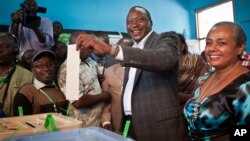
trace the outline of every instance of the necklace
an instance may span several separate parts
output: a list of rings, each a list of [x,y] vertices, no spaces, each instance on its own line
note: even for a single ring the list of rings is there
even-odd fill
[[[216,86],[222,82],[226,77],[228,77],[231,72],[233,72],[233,70],[237,67],[238,63],[238,61],[229,71],[225,73],[225,75],[221,77],[218,81],[211,86],[210,86],[212,81],[213,81],[216,75],[216,72],[214,73],[210,80],[207,84],[203,89],[200,94],[199,99],[199,101],[202,101],[206,96],[210,94],[209,92]]]
[[[231,72],[233,72],[237,66],[239,62],[237,62],[226,74],[210,87],[211,83],[214,79],[216,74],[216,71],[213,75],[207,83],[207,84],[203,89],[202,91],[200,87],[200,94],[198,98],[194,101],[194,107],[193,120],[196,120],[198,116],[200,109],[200,105],[202,101],[203,99],[204,101],[204,98],[210,94],[209,92],[215,87],[222,82],[225,78],[231,74]]]

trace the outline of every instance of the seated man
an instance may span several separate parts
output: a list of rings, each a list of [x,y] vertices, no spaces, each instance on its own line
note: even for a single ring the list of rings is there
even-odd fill
[[[83,127],[95,126],[99,126],[100,124],[100,120],[103,107],[105,102],[109,100],[110,100],[110,96],[107,92],[103,91],[102,91],[98,78],[102,73],[102,70],[98,64],[88,56],[90,55],[90,49],[83,49],[81,50],[80,51],[80,57],[81,61],[79,65],[80,65],[79,76],[79,84],[72,84],[75,85],[79,85],[79,99],[73,102],[72,103],[73,106],[69,109],[69,115],[79,120],[83,121]],[[66,95],[66,87],[67,65],[67,58],[66,60],[61,66],[59,72],[58,82],[61,89]],[[82,32],[73,32],[71,35],[70,40],[70,44],[74,44],[75,43],[77,38],[81,33]]]
[[[17,42],[16,41],[15,37],[10,34],[6,33],[0,33],[0,117],[8,116],[12,116],[13,114],[12,108],[13,106],[13,99],[19,88],[28,83],[32,83],[33,76],[31,72],[23,68],[16,64],[15,59],[16,61],[16,56],[19,52],[19,46]]]
[[[53,80],[55,73],[55,62],[56,58],[54,53],[50,51],[46,50],[44,50],[35,55],[32,60],[32,73],[34,74],[35,78],[34,82],[30,84],[24,86],[19,90],[14,99],[13,107],[14,115],[18,116],[18,106],[22,106],[23,110],[23,114],[26,115],[44,113],[53,112],[57,112],[65,114],[67,103],[66,99],[64,95],[60,90],[54,83]]]

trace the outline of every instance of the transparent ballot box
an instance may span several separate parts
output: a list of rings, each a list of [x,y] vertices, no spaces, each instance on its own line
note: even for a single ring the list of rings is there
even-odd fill
[[[97,127],[89,127],[85,128],[75,129],[59,131],[55,132],[45,133],[35,135],[18,137],[12,138],[8,140],[10,141],[133,141],[132,139],[128,138],[126,138],[116,133]]]

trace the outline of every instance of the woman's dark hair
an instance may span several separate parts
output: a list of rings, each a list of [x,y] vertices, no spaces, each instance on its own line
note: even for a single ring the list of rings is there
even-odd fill
[[[181,43],[181,47],[183,44],[184,46],[183,50],[181,50],[182,55],[184,55],[188,54],[188,47],[186,43],[185,39],[183,35],[179,33],[176,33],[176,34],[178,37]]]

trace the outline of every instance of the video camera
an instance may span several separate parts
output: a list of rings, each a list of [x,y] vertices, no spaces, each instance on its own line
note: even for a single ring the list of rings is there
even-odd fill
[[[20,6],[23,11],[24,11],[21,23],[22,23],[23,26],[37,25],[39,26],[41,21],[41,17],[37,16],[34,16],[30,14],[33,13],[46,13],[47,9],[48,8],[42,7],[32,8],[26,7],[24,3],[21,3]]]

